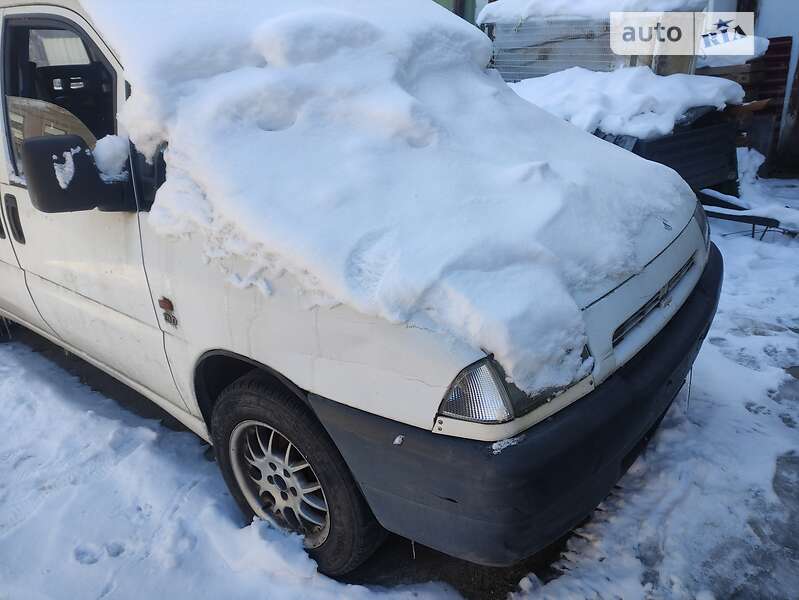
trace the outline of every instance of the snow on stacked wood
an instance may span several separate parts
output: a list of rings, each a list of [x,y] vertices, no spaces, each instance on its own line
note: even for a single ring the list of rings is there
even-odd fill
[[[576,67],[548,75],[509,84],[521,97],[584,130],[590,132],[598,130],[614,135],[628,135],[643,139],[658,137],[670,134],[679,120],[692,108],[711,106],[721,111],[729,104],[739,104],[743,101],[745,92],[738,83],[723,78],[680,74],[665,76],[656,75],[649,67],[626,68],[608,72],[599,72]]]
[[[520,99],[486,66],[492,45],[480,31],[428,0],[342,0],[334,4],[317,0],[285,2],[240,1],[232,5],[211,1],[127,1],[83,0],[96,23],[122,58],[133,94],[122,109],[121,120],[139,150],[151,154],[166,141],[167,180],[158,193],[149,220],[163,235],[202,235],[210,257],[242,256],[272,275],[287,272],[320,304],[342,303],[395,322],[419,324],[494,354],[514,381],[527,391],[568,383],[586,372],[581,353],[586,337],[578,297],[590,296],[590,289],[625,279],[653,257],[636,245],[636,231],[660,218],[688,222],[695,196],[674,172],[602,142]]]

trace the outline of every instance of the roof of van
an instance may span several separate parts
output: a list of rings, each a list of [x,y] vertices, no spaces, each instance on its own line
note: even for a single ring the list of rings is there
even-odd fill
[[[98,34],[102,33],[97,31],[94,22],[79,0],[0,0],[0,10],[14,7],[37,6],[59,7],[74,12],[90,23],[94,27]],[[107,38],[103,37],[103,41],[111,50],[118,59],[119,54]]]
[[[37,5],[45,4],[49,6],[59,6],[76,12],[86,17],[86,12],[78,0],[65,0],[45,1],[45,2],[33,0],[0,0],[0,8],[5,8],[18,6]]]

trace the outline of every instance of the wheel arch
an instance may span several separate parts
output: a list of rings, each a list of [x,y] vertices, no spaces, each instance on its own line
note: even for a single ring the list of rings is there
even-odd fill
[[[229,385],[243,376],[256,370],[263,374],[266,379],[274,386],[288,390],[303,403],[310,407],[306,391],[295,384],[289,379],[274,369],[246,356],[225,350],[218,349],[205,352],[197,361],[194,370],[193,385],[196,399],[204,421],[210,434],[214,406],[222,391]]]

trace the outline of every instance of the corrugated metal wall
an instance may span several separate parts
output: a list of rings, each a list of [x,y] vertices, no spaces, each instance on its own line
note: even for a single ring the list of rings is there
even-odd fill
[[[494,66],[506,81],[514,81],[551,74],[571,67],[578,66],[597,71],[609,71],[627,64],[627,57],[615,56],[610,47],[610,30],[609,19],[594,20],[574,18],[558,17],[542,19],[530,19],[518,25],[498,24],[491,26],[494,39]]]

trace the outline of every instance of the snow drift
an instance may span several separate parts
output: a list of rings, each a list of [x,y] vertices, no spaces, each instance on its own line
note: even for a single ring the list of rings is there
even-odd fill
[[[289,272],[315,304],[343,303],[394,322],[418,324],[493,353],[513,380],[527,392],[571,382],[587,370],[580,353],[586,340],[579,299],[609,281],[622,281],[653,257],[637,243],[636,232],[660,217],[686,223],[693,211],[694,194],[674,172],[604,143],[519,99],[496,74],[486,71],[492,44],[480,31],[428,0],[389,1],[365,0],[270,2],[241,0],[233,9],[214,1],[83,1],[99,28],[119,54],[134,92],[121,111],[121,121],[137,148],[150,155],[165,141],[168,173],[148,219],[162,234],[202,236],[210,259],[244,256],[268,279]]]
[[[628,135],[644,139],[667,135],[672,132],[676,123],[692,108],[710,106],[722,111],[728,104],[741,104],[746,93],[738,83],[717,77],[677,74],[666,76],[657,75],[648,67],[625,68],[609,72],[595,72],[578,66],[546,76],[524,80],[510,85],[521,97],[588,132],[600,131],[617,135]]]
[[[714,212],[746,216],[757,216],[775,219],[783,229],[793,232],[799,232],[799,201],[794,194],[784,193],[797,188],[797,181],[785,180],[775,186],[767,185],[758,177],[758,172],[767,158],[754,148],[738,147],[737,152],[740,193],[740,197],[730,196],[712,189],[701,190],[703,193],[712,197],[745,207],[746,210],[729,209],[720,207],[712,207]]]

